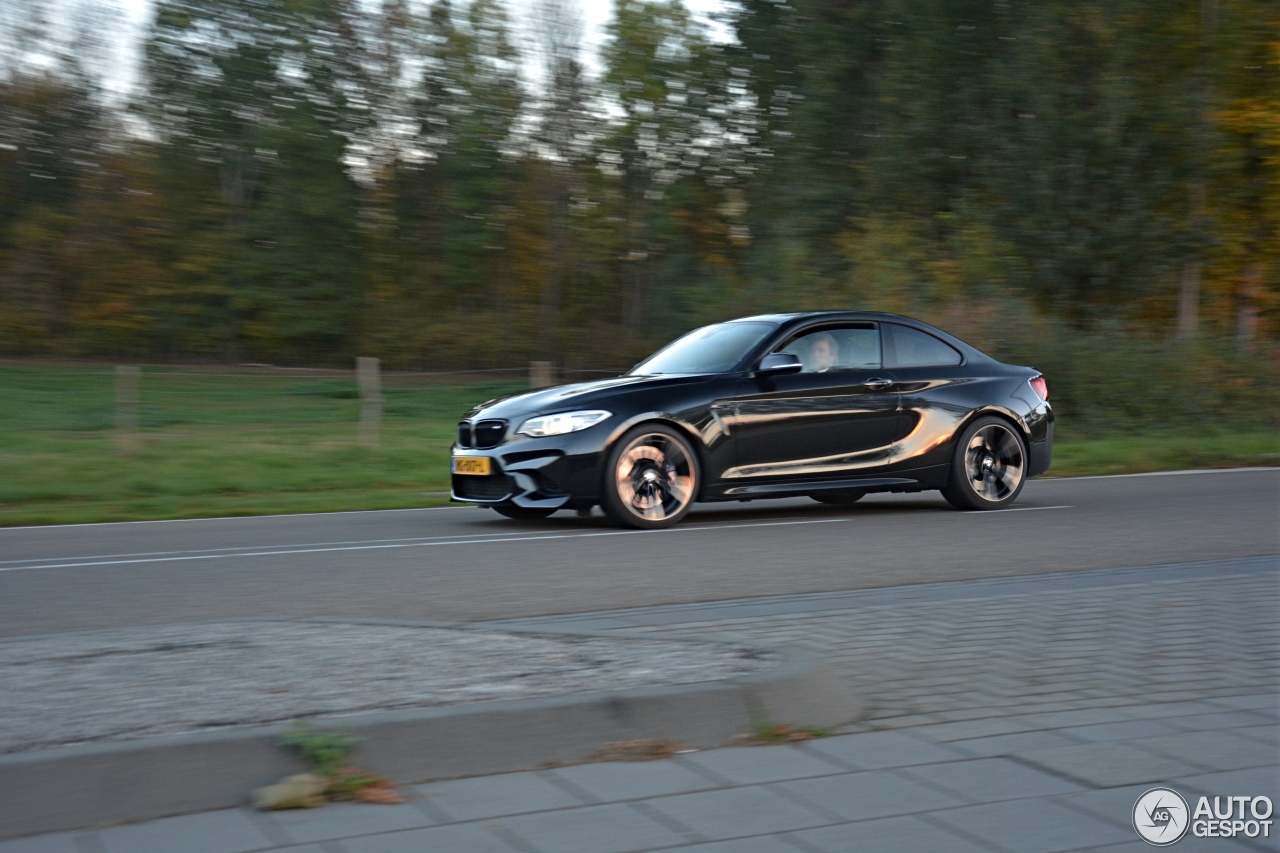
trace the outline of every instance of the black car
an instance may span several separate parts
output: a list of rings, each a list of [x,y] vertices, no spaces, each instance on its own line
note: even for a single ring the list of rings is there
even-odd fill
[[[655,529],[679,522],[694,503],[803,496],[828,504],[851,504],[869,492],[909,492],[938,489],[954,507],[969,510],[1000,509],[1014,501],[1027,479],[1050,468],[1054,419],[1044,378],[1034,369],[1004,364],[930,325],[898,315],[865,312],[822,312],[755,316],[699,328],[678,339],[620,377],[529,392],[485,402],[465,414],[452,451],[452,493],[454,500],[489,506],[508,518],[539,519],[563,508],[584,510],[598,504],[616,524]]]

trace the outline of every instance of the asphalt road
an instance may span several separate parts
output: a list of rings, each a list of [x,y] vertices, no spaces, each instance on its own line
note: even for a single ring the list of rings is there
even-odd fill
[[[667,531],[633,532],[612,529],[599,514],[584,520],[567,512],[538,523],[518,523],[472,507],[313,515],[0,529],[0,637],[98,628],[241,618],[339,617],[470,621],[652,605],[1113,567],[1153,565],[1280,553],[1280,469],[1247,470],[1031,481],[1013,509],[990,514],[952,511],[936,494],[870,497],[852,508],[830,508],[805,500],[718,505],[698,509],[682,524]]]

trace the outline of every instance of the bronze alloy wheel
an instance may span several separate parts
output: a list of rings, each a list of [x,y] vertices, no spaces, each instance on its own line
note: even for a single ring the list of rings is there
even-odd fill
[[[602,499],[603,508],[608,516],[617,523],[634,528],[657,529],[675,524],[687,513],[697,493],[699,473],[696,455],[685,438],[673,429],[657,424],[642,425],[627,433],[617,442],[605,471]]]
[[[998,509],[1011,503],[1021,491],[1026,479],[1027,459],[1025,443],[1018,429],[1005,420],[995,417],[983,417],[971,424],[964,432],[956,446],[950,482],[943,492],[944,497],[956,508],[970,510]]]

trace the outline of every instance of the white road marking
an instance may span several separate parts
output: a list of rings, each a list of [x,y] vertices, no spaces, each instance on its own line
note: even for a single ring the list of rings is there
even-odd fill
[[[1280,467],[1262,467],[1223,468],[1213,469],[1191,469],[1171,471],[1161,471],[1106,475],[1091,475],[1071,477],[1053,477],[1041,478],[1031,481],[1037,483],[1062,483],[1085,480],[1154,477],[1192,475],[1242,473],[1254,473],[1265,472],[1280,473]]]
[[[328,549],[343,550],[345,546],[372,548],[388,543],[433,544],[453,544],[448,540],[465,540],[469,544],[479,539],[498,542],[507,541],[524,541],[529,535],[528,531],[514,531],[426,536],[279,544],[267,544],[252,546],[231,546],[146,552],[131,552],[63,557],[48,557],[0,560],[0,571],[11,569],[50,567],[65,567],[69,565],[100,565],[107,561],[130,562],[144,562],[125,558],[163,558],[196,555],[202,558],[218,556],[259,556],[265,553],[309,553]],[[714,524],[689,529],[820,523],[849,520],[843,519],[830,519],[734,524]],[[1020,507],[1001,510],[975,511],[984,514],[1070,508],[1065,506]],[[558,533],[542,535],[562,538],[599,535],[596,533]],[[39,566],[28,566],[23,564],[42,564]]]
[[[268,544],[252,546],[235,546],[143,552],[133,552],[91,555],[85,555],[78,557],[50,557],[0,560],[0,567],[25,563],[37,563],[55,560],[101,560],[132,557],[153,557],[192,554],[214,554],[220,552],[244,552],[280,548],[318,548],[332,546],[409,542],[427,542],[435,540],[468,539],[478,536],[495,537],[511,537],[521,535],[527,531],[502,532],[391,538],[321,542]],[[233,553],[228,556],[237,556]]]
[[[284,513],[260,515],[226,516],[107,522],[98,522],[0,527],[0,534],[9,530],[44,529],[52,529],[68,527],[78,527],[180,523],[220,521],[250,521],[254,520],[299,517],[321,517],[338,515],[383,513],[424,512],[443,510],[455,510],[472,508],[469,504],[455,506],[415,507],[392,509],[341,511],[303,513]]]
[[[717,524],[701,526],[678,526],[662,530],[616,530],[586,533],[531,535],[502,538],[489,537],[444,541],[426,541],[392,544],[382,544],[248,551],[237,553],[209,553],[128,559],[95,560],[16,566],[0,566],[0,572],[139,564],[286,555],[441,546],[468,545],[587,538],[649,534],[653,535],[726,529],[838,523],[850,520],[846,518],[795,521],[765,522],[738,524]]]
[[[996,510],[974,510],[966,512],[966,514],[987,515],[992,515],[1000,513],[1064,509],[1073,507],[1070,505],[1058,505],[1052,506],[1018,507]]]

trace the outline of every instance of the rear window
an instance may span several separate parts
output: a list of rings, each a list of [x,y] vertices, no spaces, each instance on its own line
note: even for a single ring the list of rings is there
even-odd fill
[[[886,367],[911,367],[959,365],[962,361],[962,354],[953,347],[930,334],[908,327],[885,322],[882,326]]]

